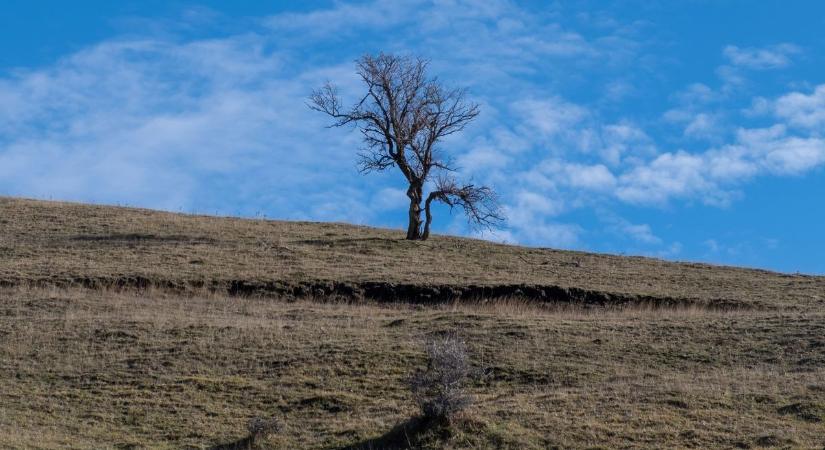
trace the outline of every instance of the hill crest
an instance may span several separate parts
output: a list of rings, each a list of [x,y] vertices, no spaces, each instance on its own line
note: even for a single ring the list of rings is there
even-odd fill
[[[0,284],[156,286],[180,289],[205,288],[239,294],[302,296],[333,295],[357,299],[433,301],[483,297],[513,296],[548,301],[572,301],[588,303],[645,303],[659,305],[698,303],[715,307],[747,306],[764,308],[810,306],[824,303],[825,277],[778,273],[761,270],[572,251],[514,246],[461,237],[435,236],[424,242],[405,241],[401,231],[336,223],[298,222],[192,215],[133,208],[8,198],[0,198]]]

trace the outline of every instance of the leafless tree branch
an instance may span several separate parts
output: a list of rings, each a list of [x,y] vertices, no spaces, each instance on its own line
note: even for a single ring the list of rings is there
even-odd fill
[[[364,145],[359,153],[359,168],[363,173],[397,167],[403,174],[408,184],[407,194],[410,199],[407,239],[427,239],[430,219],[426,223],[426,232],[422,232],[421,216],[424,186],[435,172],[450,172],[455,170],[450,161],[442,157],[437,146],[441,139],[461,131],[479,115],[479,105],[467,100],[465,89],[447,89],[436,79],[427,77],[428,61],[422,58],[402,57],[382,53],[376,56],[366,54],[356,62],[357,73],[366,87],[366,93],[349,109],[344,108],[337,89],[330,83],[311,93],[308,106],[333,118],[331,126],[336,128],[353,123],[361,132]],[[490,227],[502,216],[489,203],[495,196],[489,187],[471,185],[459,186],[453,181],[454,186],[442,185],[428,197],[426,203],[428,215],[431,200],[438,200],[451,206],[461,206],[473,224]]]
[[[471,226],[478,229],[489,229],[501,225],[505,219],[496,194],[492,189],[486,186],[480,186],[473,184],[459,184],[452,176],[441,176],[436,181],[434,190],[430,192],[425,202],[425,221],[423,234],[424,238],[428,237],[432,216],[431,208],[434,201],[438,201],[447,205],[451,208],[460,207],[466,215]]]

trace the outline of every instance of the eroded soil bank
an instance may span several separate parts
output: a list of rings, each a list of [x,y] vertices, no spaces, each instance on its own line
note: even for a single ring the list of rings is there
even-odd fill
[[[350,282],[319,280],[298,282],[241,280],[202,280],[180,281],[161,280],[138,276],[125,276],[112,278],[73,277],[36,280],[0,280],[0,286],[9,287],[19,286],[36,287],[79,287],[95,289],[140,290],[152,288],[166,290],[181,294],[205,291],[244,297],[302,299],[312,298],[350,301],[399,302],[422,304],[445,303],[461,301],[480,301],[505,298],[548,303],[569,304],[598,307],[613,306],[641,306],[655,308],[684,307],[700,307],[719,310],[750,309],[773,309],[768,305],[757,302],[746,302],[730,299],[707,299],[683,297],[656,296],[599,291],[574,287],[532,284],[499,284],[487,285],[423,284],[374,281],[370,282]]]

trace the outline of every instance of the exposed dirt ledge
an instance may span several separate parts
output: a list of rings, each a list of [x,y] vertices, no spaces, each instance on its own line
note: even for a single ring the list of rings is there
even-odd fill
[[[120,289],[137,289],[156,288],[184,293],[205,290],[212,292],[224,292],[233,296],[304,298],[333,298],[355,301],[367,300],[379,302],[402,302],[422,304],[441,303],[466,300],[513,298],[549,303],[562,303],[589,306],[621,306],[642,305],[655,308],[662,307],[684,307],[697,306],[720,310],[747,309],[772,309],[767,305],[728,299],[709,299],[666,297],[589,290],[580,288],[551,285],[510,284],[502,285],[452,285],[374,282],[308,281],[300,282],[239,280],[199,280],[181,281],[161,280],[139,276],[124,276],[115,278],[96,278],[90,277],[56,278],[36,280],[0,280],[0,287],[25,286],[48,286]]]

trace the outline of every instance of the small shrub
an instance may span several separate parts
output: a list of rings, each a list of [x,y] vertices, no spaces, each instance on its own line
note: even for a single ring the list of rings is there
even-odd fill
[[[259,417],[254,417],[248,422],[247,427],[249,434],[249,441],[250,447],[254,447],[257,442],[268,437],[269,436],[276,433],[280,430],[280,423],[274,418],[267,419]]]
[[[426,369],[416,371],[411,377],[409,383],[414,399],[420,408],[425,418],[443,420],[448,420],[457,413],[468,407],[472,402],[472,398],[466,391],[466,384],[473,372],[469,360],[465,342],[455,335],[451,334],[429,340],[426,346],[428,361]]]

